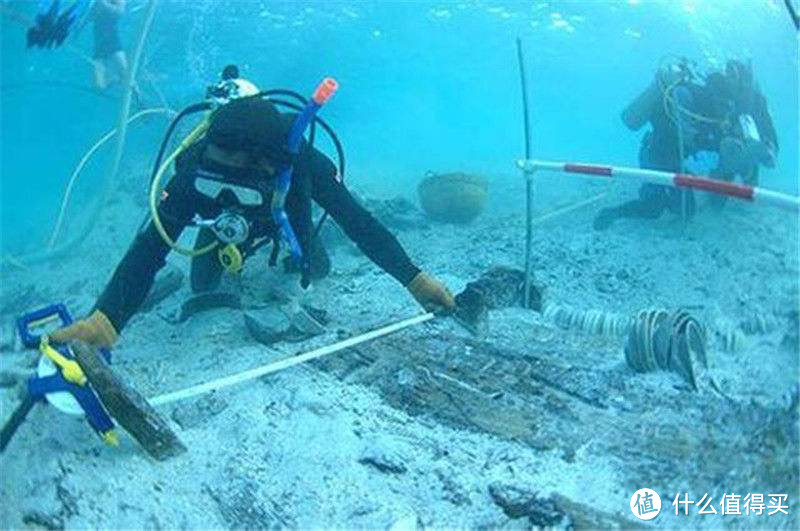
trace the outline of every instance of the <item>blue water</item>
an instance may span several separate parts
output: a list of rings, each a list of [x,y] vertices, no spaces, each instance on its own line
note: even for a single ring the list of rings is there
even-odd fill
[[[782,148],[775,169],[762,172],[762,186],[798,194],[798,60],[796,35],[781,0],[676,0],[485,2],[223,2],[208,0],[195,2],[161,1],[145,51],[145,79],[141,79],[149,104],[158,104],[154,86],[174,109],[198,101],[225,63],[235,62],[261,87],[290,87],[307,94],[324,75],[336,76],[342,87],[324,115],[336,127],[347,149],[350,178],[367,183],[385,183],[393,191],[413,188],[425,170],[445,171],[463,168],[498,175],[514,175],[514,162],[523,152],[520,92],[515,37],[523,38],[529,75],[534,155],[541,158],[568,159],[635,165],[640,135],[627,132],[619,118],[620,109],[648,83],[663,55],[686,55],[707,69],[723,65],[729,57],[752,58],[757,78],[767,98]],[[106,99],[75,87],[91,87],[91,69],[81,54],[92,55],[90,27],[59,50],[25,50],[25,28],[14,17],[34,13],[36,2],[4,1],[2,25],[2,89],[0,100],[2,125],[1,196],[3,253],[33,248],[49,235],[67,178],[85,151],[118,121],[119,100],[113,89]],[[110,143],[81,175],[69,213],[73,217],[91,203],[108,171]],[[151,159],[166,123],[158,119],[132,127],[125,160]],[[145,12],[135,9],[123,22],[123,41],[130,50]],[[583,182],[568,179],[560,184],[565,195]]]
[[[58,411],[33,411],[1,463],[0,528],[65,523],[67,528],[201,528],[225,522],[237,529],[297,518],[298,525],[385,528],[399,503],[415,507],[433,526],[507,527],[511,520],[483,519],[482,513],[501,513],[491,487],[496,479],[509,480],[514,504],[517,484],[545,496],[551,488],[593,511],[612,504],[635,477],[658,478],[649,488],[713,488],[790,493],[790,518],[734,520],[733,526],[787,527],[797,520],[797,406],[764,406],[791,384],[797,398],[797,224],[770,211],[705,210],[679,238],[676,220],[615,226],[602,236],[590,229],[594,210],[632,198],[637,186],[613,186],[609,196],[535,231],[534,280],[558,312],[498,311],[493,343],[440,323],[391,343],[368,346],[330,382],[313,372],[274,374],[228,395],[220,390],[209,402],[163,411],[181,425],[180,437],[192,447],[186,459],[155,465],[136,447],[106,452],[82,422],[60,420]],[[800,113],[798,37],[782,0],[368,1],[159,0],[137,80],[142,90],[142,107],[183,108],[199,101],[229,62],[263,89],[281,87],[309,94],[324,76],[336,77],[341,88],[321,114],[337,131],[347,154],[347,182],[370,198],[414,197],[425,172],[465,172],[488,177],[491,206],[474,224],[457,227],[414,219],[401,240],[420,266],[457,291],[475,270],[522,257],[524,180],[515,164],[524,152],[522,103],[516,41],[523,42],[531,116],[532,154],[535,158],[636,166],[643,131],[629,132],[620,119],[620,111],[649,84],[665,57],[687,56],[705,70],[723,67],[730,58],[751,60],[781,145],[775,169],[761,169],[761,187],[800,196]],[[104,208],[114,215],[95,215],[109,178],[114,142],[103,145],[76,180],[61,239],[70,240],[90,220],[95,227],[72,263],[51,262],[11,273],[5,265],[24,262],[50,239],[67,182],[80,159],[120,120],[121,89],[92,89],[92,31],[90,25],[57,50],[26,50],[25,31],[39,0],[0,0],[0,388],[0,417],[5,423],[34,358],[17,347],[9,324],[18,313],[42,302],[65,301],[77,314],[92,307],[142,217],[150,169],[168,123],[162,116],[133,123]],[[312,343],[277,342],[267,346],[245,332],[240,315],[227,307],[182,320],[185,308],[201,308],[186,282],[159,305],[131,320],[114,349],[122,375],[153,397],[313,348]],[[575,321],[625,320],[639,310],[661,307],[696,309],[708,334],[709,369],[733,401],[712,394],[708,387],[693,394],[675,373],[636,374],[624,357],[623,337],[587,337],[561,331],[556,314]],[[386,275],[378,277],[347,253],[335,250],[333,280],[310,293],[332,320],[314,347],[421,309]],[[607,181],[536,173],[535,209],[542,214],[606,189]],[[270,283],[247,285],[263,267],[246,273],[234,294],[248,312],[274,311]],[[129,57],[144,21],[146,0],[132,0],[120,28]],[[384,476],[363,466],[374,437],[403,472]],[[394,415],[408,393],[411,416]],[[696,161],[697,172],[714,166],[714,158]],[[653,334],[650,325],[631,328],[637,344],[638,332]],[[727,525],[723,515],[702,527]],[[113,295],[135,291],[128,281]],[[685,527],[665,517],[659,525]]]

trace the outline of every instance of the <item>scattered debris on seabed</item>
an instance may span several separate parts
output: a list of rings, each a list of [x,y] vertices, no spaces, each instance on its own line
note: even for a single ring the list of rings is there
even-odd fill
[[[519,182],[494,179],[486,210],[469,224],[432,222],[407,199],[362,199],[396,234],[421,267],[439,276],[479,312],[486,308],[488,326],[475,336],[450,319],[442,318],[243,385],[162,407],[188,451],[165,462],[154,462],[126,435],[117,449],[105,446],[82,421],[45,406],[34,410],[0,459],[0,527],[70,528],[91,527],[173,528],[356,527],[636,527],[628,505],[632,493],[645,486],[661,494],[663,508],[655,526],[798,527],[798,342],[796,221],[729,203],[722,213],[702,212],[683,234],[664,218],[647,227],[647,246],[638,225],[621,223],[600,236],[591,232],[592,211],[580,211],[535,227],[532,309],[521,308],[524,213],[499,208],[519,193]],[[303,352],[420,312],[405,291],[368,261],[330,225],[323,234],[333,259],[333,272],[308,295],[300,322],[283,313],[272,289],[289,277],[261,268],[267,259],[250,260],[241,277],[225,279],[224,294],[191,296],[187,281],[188,263],[173,255],[142,311],[131,320],[114,355],[114,369],[148,397],[168,392]],[[4,417],[14,406],[37,357],[14,338],[12,321],[20,312],[62,300],[78,315],[89,310],[128,242],[106,242],[97,230],[82,255],[60,262],[57,275],[48,264],[9,272],[2,286],[0,354],[0,404]],[[671,504],[677,493],[697,501],[706,493],[718,510],[722,495],[787,493],[790,514],[754,516],[676,516]],[[725,230],[726,216],[749,220],[724,238],[703,237]],[[129,211],[116,210],[120,226],[133,217],[134,200]]]

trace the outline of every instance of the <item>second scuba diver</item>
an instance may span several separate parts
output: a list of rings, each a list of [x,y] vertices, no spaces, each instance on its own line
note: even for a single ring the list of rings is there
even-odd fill
[[[717,153],[719,162],[710,177],[731,182],[737,174],[748,184],[757,184],[759,164],[773,167],[778,148],[777,136],[763,96],[754,81],[751,68],[739,61],[729,60],[724,73],[716,72],[707,76],[704,83],[700,83],[686,61],[660,69],[650,86],[627,106],[622,114],[622,120],[630,130],[637,131],[649,122],[652,128],[642,138],[639,154],[639,167],[669,172],[682,172],[682,161],[702,151]],[[596,230],[605,230],[616,220],[622,218],[659,218],[665,210],[680,215],[683,210],[683,194],[686,193],[686,216],[692,216],[695,210],[695,199],[691,190],[684,191],[673,187],[647,183],[640,187],[639,198],[615,207],[602,209],[593,222]],[[721,205],[724,197],[712,196],[712,204]]]
[[[265,241],[278,242],[281,228],[294,232],[304,262],[301,284],[306,287],[314,268],[315,233],[312,220],[312,199],[327,212],[367,257],[397,280],[427,310],[454,310],[454,298],[444,285],[418,268],[410,259],[396,238],[354,199],[340,180],[336,165],[308,141],[302,140],[299,152],[292,152],[287,145],[296,115],[280,112],[272,101],[256,96],[239,97],[219,107],[211,114],[206,131],[177,156],[174,176],[162,192],[152,220],[140,232],[122,259],[88,317],[52,334],[54,341],[80,340],[96,347],[110,347],[148,294],[156,274],[165,264],[165,258],[184,228],[191,224],[201,227],[194,254],[218,244],[220,252],[210,252],[194,258],[192,265],[192,286],[194,290],[212,289],[219,280],[223,267],[220,262],[240,262]],[[285,197],[285,226],[273,215],[281,171],[290,164],[294,167],[290,186]]]
[[[107,89],[115,75],[121,85],[128,76],[128,61],[119,36],[119,23],[124,15],[126,8],[126,0],[97,0],[92,7],[94,38],[94,51],[92,60],[94,71],[94,79],[95,87],[101,90]]]

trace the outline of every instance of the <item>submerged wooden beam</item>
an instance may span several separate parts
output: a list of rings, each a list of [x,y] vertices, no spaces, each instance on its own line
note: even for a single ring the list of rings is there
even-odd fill
[[[70,345],[77,361],[83,370],[92,387],[112,418],[130,434],[144,449],[149,455],[158,460],[164,460],[185,452],[186,448],[169,426],[140,393],[117,376],[97,350],[79,342],[75,342]]]
[[[574,529],[646,529],[645,525],[634,521],[618,514],[608,513],[594,508],[583,503],[577,502],[559,494],[553,494],[553,500],[559,509],[569,515]]]

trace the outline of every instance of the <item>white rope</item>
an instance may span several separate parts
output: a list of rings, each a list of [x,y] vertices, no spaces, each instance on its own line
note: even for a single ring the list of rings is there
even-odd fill
[[[48,249],[53,249],[56,243],[63,224],[66,211],[72,191],[78,177],[92,156],[98,150],[118,132],[116,128],[109,131],[102,137],[85,153],[72,173],[67,183],[58,214],[48,245]],[[153,108],[140,111],[127,119],[128,125],[141,117],[151,114],[169,114],[173,111],[165,107],[163,108]]]
[[[561,215],[586,206],[598,201],[608,194],[605,192],[589,198],[551,211],[531,221],[531,225],[539,224]]]
[[[281,360],[194,386],[154,397],[148,400],[153,407],[200,395],[234,385],[289,368],[339,351],[395,332],[430,320],[435,317],[435,313],[425,313],[379,328],[375,330],[315,349],[306,353]]]

